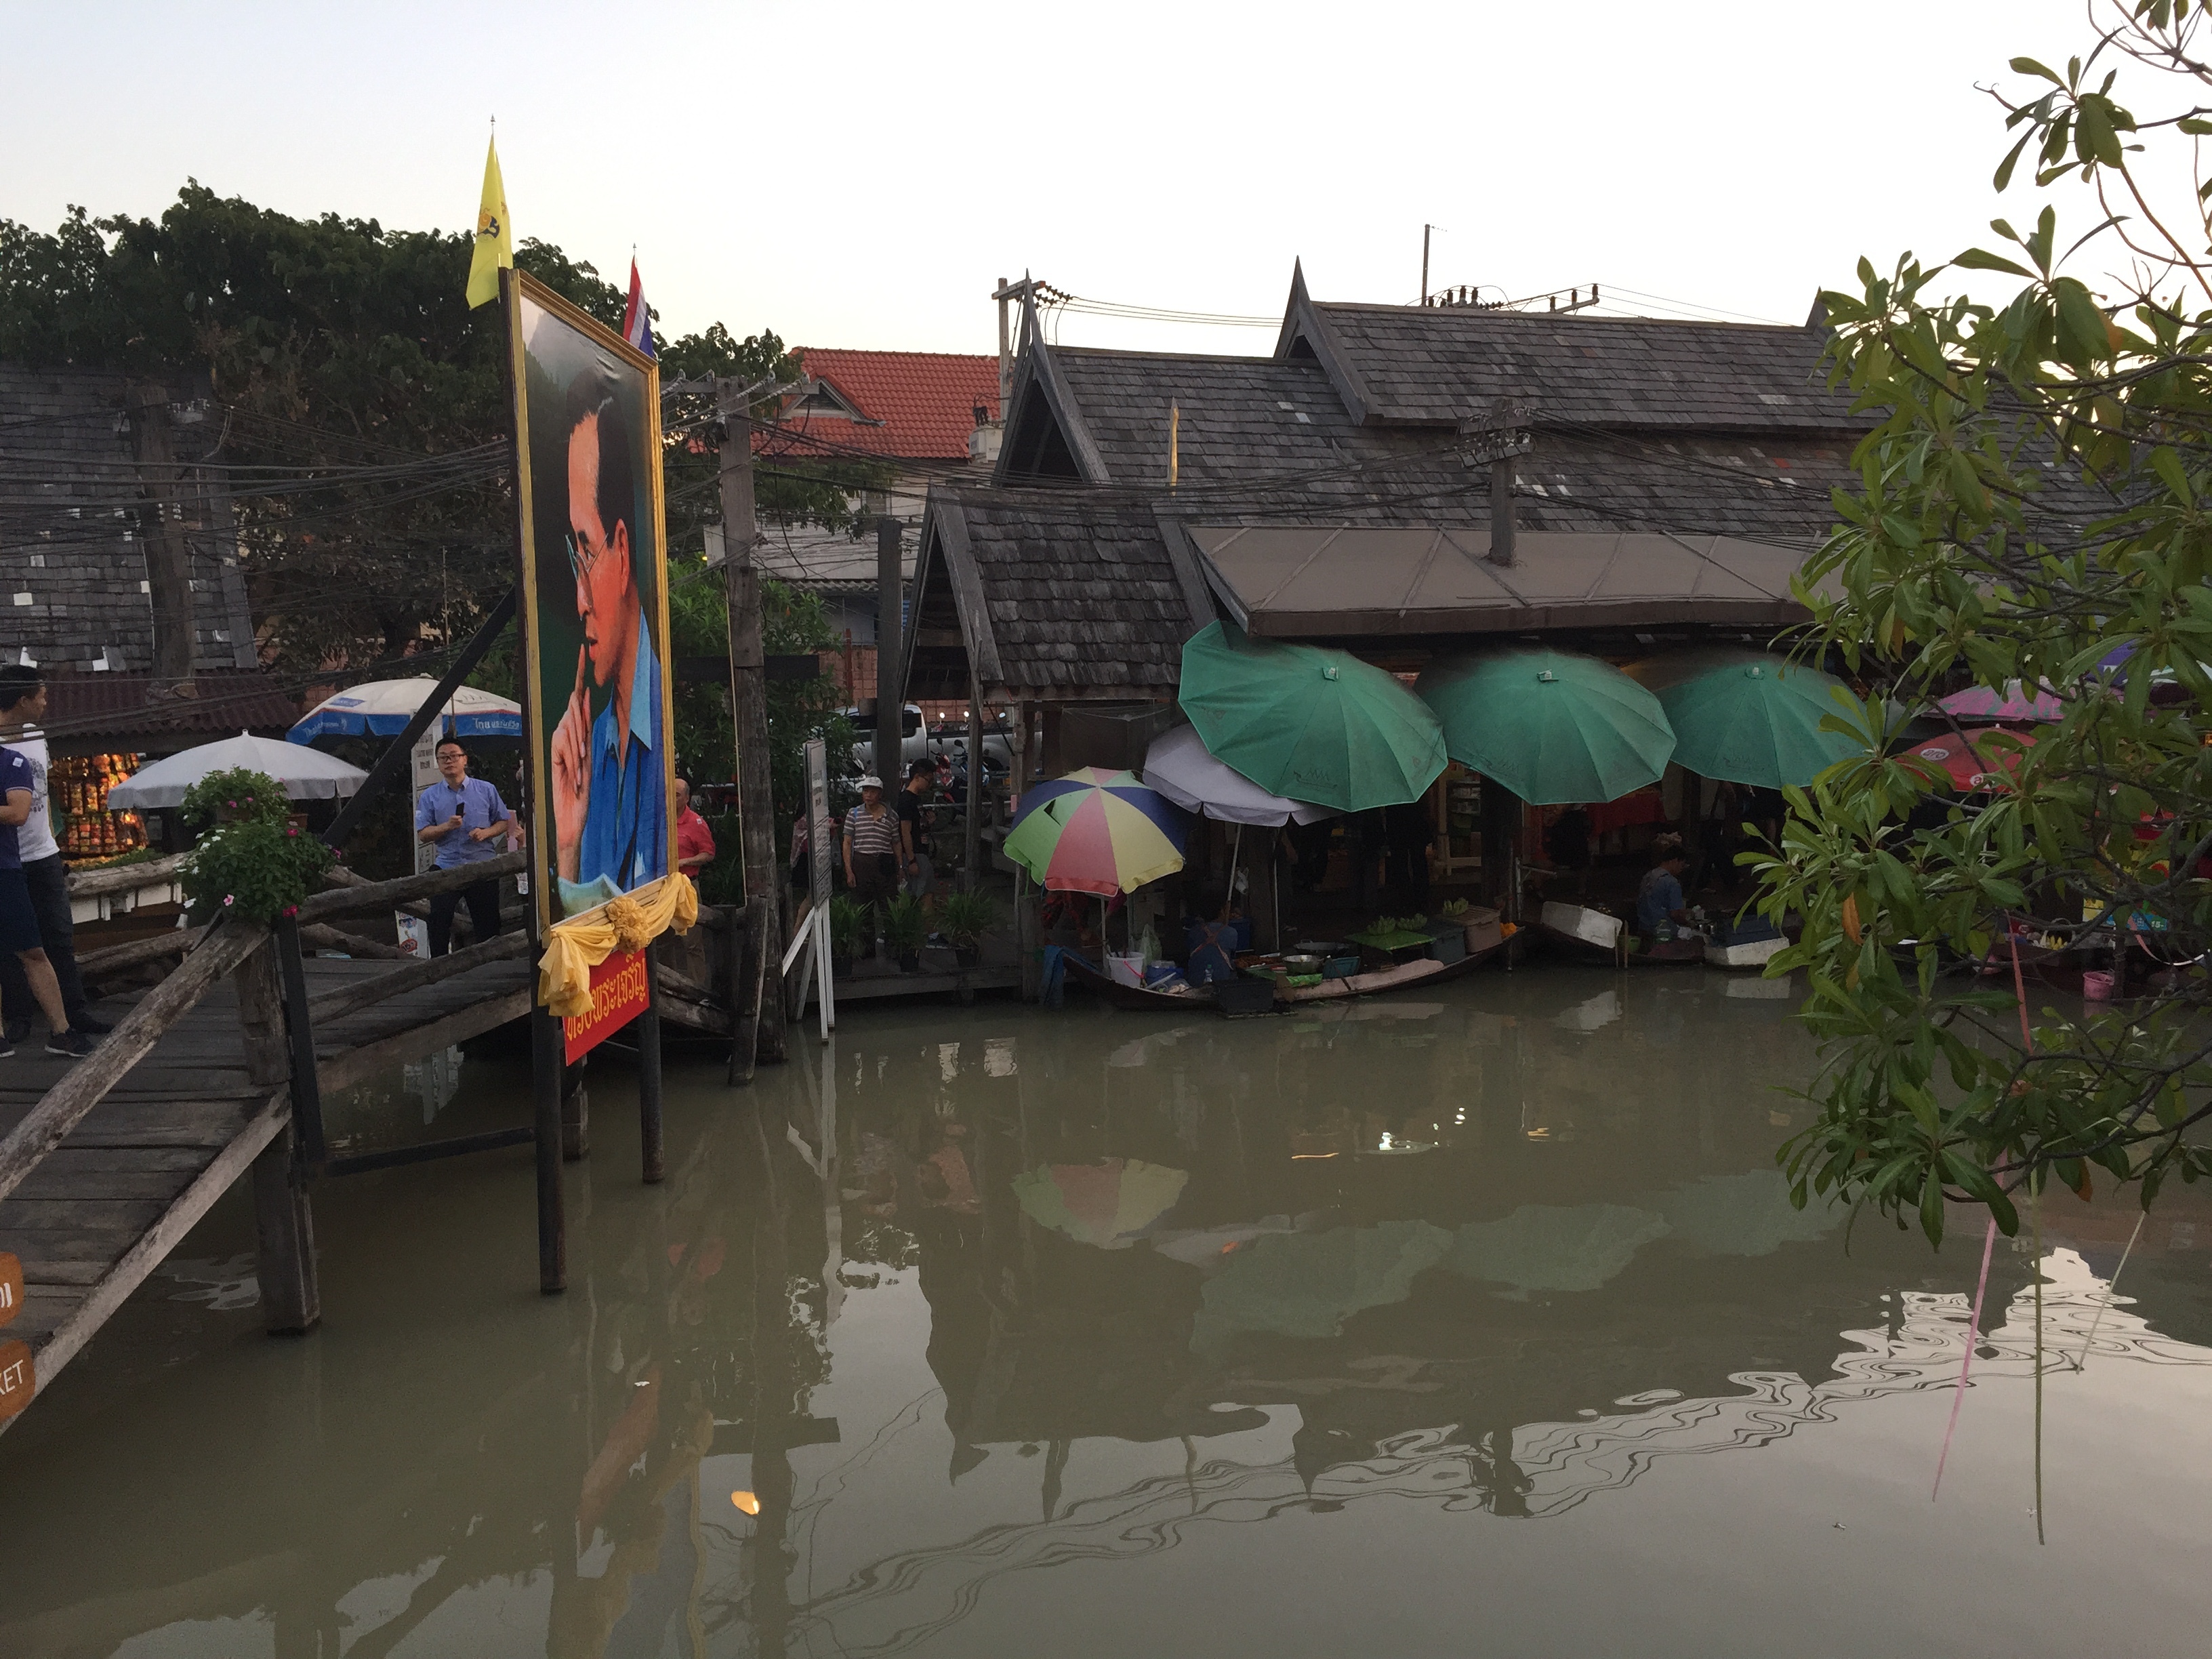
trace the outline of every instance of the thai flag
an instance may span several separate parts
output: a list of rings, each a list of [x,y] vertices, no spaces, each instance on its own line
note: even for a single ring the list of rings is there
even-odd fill
[[[626,309],[622,331],[628,343],[648,357],[655,357],[649,317],[636,264],[634,258],[631,264]]]

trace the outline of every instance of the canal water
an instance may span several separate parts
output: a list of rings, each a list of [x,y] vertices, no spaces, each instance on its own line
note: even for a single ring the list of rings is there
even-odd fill
[[[191,1659],[354,1656],[1013,1656],[2173,1654],[2203,1651],[2202,1577],[2212,1528],[2212,1217],[2193,1190],[2175,1191],[2137,1237],[2116,1297],[2106,1290],[2136,1221],[2128,1204],[2051,1198],[2043,1217],[2042,1531],[2038,1542],[2033,1246],[1997,1240],[1970,1388],[1957,1389],[1983,1234],[1969,1216],[1941,1255],[1880,1221],[1791,1208],[1774,1166],[1812,1051],[1771,986],[1717,975],[1540,969],[1293,1017],[1240,1021],[1004,1005],[851,1011],[836,1039],[734,1094],[706,1060],[672,1063],[666,1184],[642,1187],[626,1063],[592,1066],[592,1156],[569,1170],[571,1289],[538,1297],[527,1152],[395,1170],[318,1190],[325,1327],[304,1341],[260,1335],[244,1206],[216,1213],[0,1446],[0,1654]],[[363,1141],[514,1121],[526,1103],[512,1063],[477,1059],[422,1071],[352,1107]],[[1930,1493],[1953,1407],[1960,1408],[1939,1495]]]

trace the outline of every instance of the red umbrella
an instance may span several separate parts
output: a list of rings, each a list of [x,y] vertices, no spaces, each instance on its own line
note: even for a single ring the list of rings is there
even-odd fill
[[[1962,791],[1979,791],[2007,787],[2009,773],[2017,769],[2021,756],[2011,744],[2032,745],[2035,739],[2028,734],[2002,732],[1997,728],[1981,728],[1960,734],[1947,734],[1915,745],[1903,758],[1923,762],[1940,770],[1954,788]],[[2004,740],[1995,744],[1986,740],[1994,737]]]
[[[1982,686],[1970,688],[1942,699],[1937,707],[1955,718],[2028,723],[2056,722],[2063,717],[2063,707],[2056,693],[2043,685],[2028,691],[2019,679],[2007,681],[2002,690]]]

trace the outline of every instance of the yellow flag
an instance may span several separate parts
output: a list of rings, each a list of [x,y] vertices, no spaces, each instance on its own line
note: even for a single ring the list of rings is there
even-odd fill
[[[498,269],[513,267],[513,246],[508,216],[495,142],[489,148],[466,296],[471,309],[496,298],[499,289]]]

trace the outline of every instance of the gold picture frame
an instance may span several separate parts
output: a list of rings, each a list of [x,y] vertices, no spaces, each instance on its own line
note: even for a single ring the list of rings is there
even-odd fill
[[[633,496],[641,518],[649,514],[651,548],[641,553],[637,523],[627,522],[632,589],[648,576],[653,592],[638,607],[652,651],[658,692],[659,811],[662,828],[659,874],[617,890],[641,899],[677,873],[673,696],[658,364],[610,328],[523,271],[501,270],[501,300],[507,324],[516,489],[522,698],[527,712],[526,784],[531,809],[529,836],[532,896],[540,933],[556,922],[597,915],[605,901],[566,913],[548,745],[559,725],[551,684],[574,661],[574,689],[587,699],[592,648],[570,598],[564,607],[549,604],[549,593],[570,592],[581,584],[571,553],[561,550],[569,533],[567,513],[548,525],[550,486],[541,465],[556,441],[565,450],[569,428],[541,407],[533,423],[532,409],[550,390],[566,393],[576,377],[562,380],[562,364],[583,362],[598,368],[624,418],[634,419],[638,439],[627,446],[634,466]],[[550,325],[558,331],[534,346],[535,336]],[[634,709],[628,732],[637,732]]]

